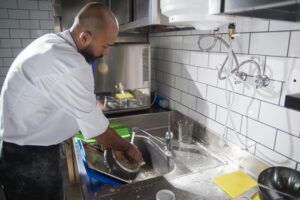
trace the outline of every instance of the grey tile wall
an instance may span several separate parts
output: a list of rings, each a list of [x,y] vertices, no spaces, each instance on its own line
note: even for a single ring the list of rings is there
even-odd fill
[[[2,88],[3,83],[8,70],[11,64],[17,55],[28,45],[36,38],[53,31],[54,28],[52,16],[53,14],[52,0],[1,0],[0,3],[0,88]]]

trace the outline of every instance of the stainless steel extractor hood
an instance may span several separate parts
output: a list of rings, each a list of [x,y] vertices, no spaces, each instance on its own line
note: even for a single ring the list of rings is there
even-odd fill
[[[210,14],[227,14],[232,15],[252,17],[270,19],[290,21],[300,21],[300,0],[210,0]]]

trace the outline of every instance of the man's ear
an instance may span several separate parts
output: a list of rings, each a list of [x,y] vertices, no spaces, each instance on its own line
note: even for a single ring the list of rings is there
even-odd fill
[[[90,32],[88,31],[83,31],[85,32],[81,32],[79,36],[80,41],[83,47],[87,47],[91,42],[92,40],[92,36]]]

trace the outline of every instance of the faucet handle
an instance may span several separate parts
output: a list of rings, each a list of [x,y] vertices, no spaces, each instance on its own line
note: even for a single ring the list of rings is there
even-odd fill
[[[165,137],[166,141],[171,140],[172,140],[174,135],[172,131],[167,131]]]
[[[270,81],[269,77],[265,75],[260,75],[256,76],[256,80],[255,81],[257,90],[259,88],[265,87],[269,85]]]

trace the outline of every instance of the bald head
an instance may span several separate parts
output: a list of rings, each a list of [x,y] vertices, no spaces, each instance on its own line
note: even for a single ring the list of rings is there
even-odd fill
[[[108,46],[114,43],[118,35],[118,31],[119,29],[117,20],[113,13],[106,6],[99,3],[92,2],[85,5],[79,12],[76,16],[73,24],[70,30],[71,34],[79,52],[88,60],[101,56],[108,54]]]
[[[74,22],[71,29],[77,28],[82,30],[80,31],[89,31],[93,34],[98,34],[101,30],[112,27],[118,28],[118,23],[115,17],[108,7],[104,5],[99,3],[93,2],[94,3],[89,3],[84,6],[78,13],[75,18]]]

